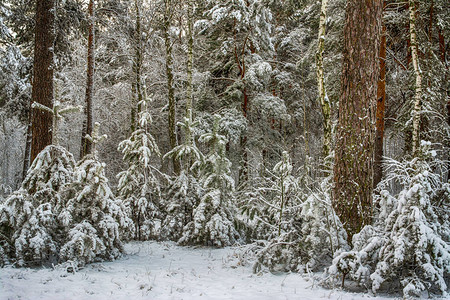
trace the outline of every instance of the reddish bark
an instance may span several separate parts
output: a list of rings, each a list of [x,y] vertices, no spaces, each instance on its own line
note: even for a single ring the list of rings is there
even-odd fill
[[[348,0],[346,10],[346,23],[344,29],[344,42],[342,88],[339,103],[339,123],[337,129],[337,134],[334,171],[334,183],[333,206],[349,236],[350,242],[353,235],[361,230],[363,226],[370,223],[372,214],[373,170],[373,163],[375,132],[375,115],[377,91],[377,83],[379,76],[379,55],[382,9],[382,0]]]
[[[383,153],[384,135],[384,127],[385,123],[384,119],[385,115],[386,89],[386,26],[382,25],[382,30],[379,57],[380,69],[380,73],[378,81],[377,95],[376,118],[376,132],[374,160],[374,188],[381,180],[383,175],[382,162]],[[384,8],[386,4],[384,1]]]

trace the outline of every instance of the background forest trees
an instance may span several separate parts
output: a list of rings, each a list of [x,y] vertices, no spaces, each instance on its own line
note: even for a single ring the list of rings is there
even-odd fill
[[[40,1],[55,5],[51,42],[39,43],[39,32],[45,28],[37,24],[35,0],[4,0],[0,5],[0,201],[4,210],[13,195],[32,202],[36,209],[47,203],[22,187],[32,158],[26,145],[38,139],[35,117],[46,112],[30,105],[36,101],[50,108],[55,104],[65,107],[86,107],[84,113],[74,112],[59,120],[56,134],[60,146],[73,155],[65,189],[52,190],[62,201],[56,212],[68,203],[76,203],[73,192],[99,183],[107,192],[96,196],[97,203],[107,203],[115,222],[127,219],[120,227],[135,227],[125,238],[165,238],[188,244],[222,245],[257,241],[258,262],[255,269],[265,265],[286,270],[322,267],[334,261],[329,273],[357,280],[358,265],[366,267],[364,283],[371,281],[374,292],[386,280],[393,280],[398,273],[383,273],[377,263],[387,259],[384,253],[392,244],[378,220],[386,215],[393,219],[406,214],[401,208],[405,200],[413,211],[426,211],[421,221],[436,234],[432,248],[448,254],[449,165],[450,131],[449,70],[450,8],[445,0],[368,1],[376,6],[370,20],[377,32],[368,41],[363,23],[352,20],[353,4],[365,11],[361,1],[331,0],[261,0],[203,1],[92,0]],[[338,209],[348,197],[357,199],[353,209],[369,213],[353,224],[349,216]],[[75,229],[95,239],[92,229],[80,220],[69,224],[55,218],[76,236]],[[91,150],[87,149],[95,122],[108,137]],[[424,271],[402,278],[420,291],[426,275]],[[361,261],[364,244],[378,246],[375,261]],[[103,246],[109,243],[113,258],[121,248],[120,240],[108,241],[99,237]],[[435,278],[448,273],[442,262],[432,262]],[[53,102],[42,102],[36,91],[44,86]],[[49,52],[48,67],[41,67],[40,50]],[[368,100],[359,108],[352,104],[356,94]],[[97,175],[101,183],[82,176],[87,171]],[[353,82],[365,82],[369,75],[371,80],[358,89]],[[49,72],[48,78],[35,74],[41,69]],[[372,239],[375,231],[379,234],[378,244]],[[0,208],[0,229],[5,220]],[[49,130],[52,124],[50,116],[45,127]],[[105,254],[101,247],[92,251]],[[413,197],[420,194],[425,203]],[[94,258],[86,254],[85,263]]]

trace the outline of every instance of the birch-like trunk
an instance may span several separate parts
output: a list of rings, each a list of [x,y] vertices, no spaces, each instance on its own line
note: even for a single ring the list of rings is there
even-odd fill
[[[324,134],[323,141],[323,153],[324,157],[329,156],[331,149],[331,121],[330,117],[331,113],[331,107],[330,102],[327,95],[324,80],[324,73],[323,58],[324,46],[326,30],[327,6],[328,0],[322,0],[321,6],[318,39],[318,43],[316,55],[316,65],[317,67],[316,72],[318,87],[319,101],[321,105],[323,120],[323,130]]]
[[[415,81],[415,89],[413,111],[413,119],[412,142],[412,149],[413,155],[416,155],[419,146],[420,134],[420,115],[422,107],[422,76],[419,64],[418,49],[417,35],[416,24],[417,4],[415,0],[409,0],[410,33],[411,47],[411,56],[412,64],[414,69]]]

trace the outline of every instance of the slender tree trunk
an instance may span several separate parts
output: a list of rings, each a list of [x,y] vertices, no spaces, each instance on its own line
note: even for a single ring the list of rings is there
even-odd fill
[[[134,4],[135,6],[136,24],[135,22],[134,50],[133,71],[135,79],[133,85],[133,100],[131,112],[131,132],[135,131],[137,127],[139,114],[141,111],[141,107],[140,103],[143,99],[142,72],[142,64],[143,60],[142,41],[141,18],[141,4],[140,0],[135,0]]]
[[[344,46],[342,88],[339,103],[339,121],[337,133],[334,175],[334,189],[333,206],[341,220],[348,234],[350,242],[352,236],[360,231],[364,225],[369,224],[371,220],[372,210],[373,175],[373,163],[375,132],[375,116],[377,89],[377,83],[379,75],[379,55],[382,9],[382,0],[370,0],[366,1],[354,0],[348,0],[346,10],[346,23],[344,29]]]
[[[412,149],[413,155],[416,155],[419,146],[420,134],[420,115],[422,107],[422,76],[421,71],[419,66],[418,47],[416,25],[417,5],[415,0],[409,0],[410,33],[411,47],[411,56],[412,64],[414,69],[415,81],[415,90],[413,112],[412,144]]]
[[[55,16],[54,14],[55,4],[54,0],[39,0],[36,5],[35,32],[34,64],[33,71],[32,102],[36,102],[52,109],[53,103],[53,80],[54,32],[54,24]],[[32,111],[32,135],[30,161],[34,160],[40,151],[52,143],[52,117],[49,112],[33,108]]]
[[[86,135],[92,135],[93,125],[93,111],[92,104],[93,100],[94,80],[95,55],[94,51],[95,43],[95,17],[94,0],[90,0],[88,8],[89,18],[88,52],[87,59],[87,79],[86,84],[85,105],[84,109],[85,119],[83,123],[81,146],[80,157],[81,158],[88,154],[92,153],[92,144],[90,140],[86,139]]]
[[[186,117],[192,120],[193,95],[193,82],[192,78],[193,74],[193,17],[194,19],[193,12],[193,0],[188,0],[188,49],[187,72],[187,87],[186,110]]]
[[[319,101],[321,105],[323,120],[323,131],[324,135],[323,140],[323,156],[328,157],[330,153],[331,149],[331,117],[330,119],[331,111],[331,105],[325,89],[324,76],[323,57],[326,28],[327,6],[328,0],[322,0],[321,6],[319,26],[318,41],[318,45],[316,55],[316,61],[317,69],[316,71],[318,86]],[[326,168],[330,167],[328,164]]]
[[[170,27],[172,16],[171,6],[172,6],[171,0],[165,0],[164,30],[164,34],[166,53],[166,74],[167,78],[168,98],[168,125],[170,144],[171,149],[175,148],[177,144],[176,133],[176,124],[175,120],[176,116],[176,106],[174,93],[173,80],[173,65],[172,48],[173,46],[169,34]],[[178,159],[174,155],[172,159],[174,173],[179,175],[180,171],[180,164]]]
[[[445,64],[446,58],[446,46],[444,36],[441,29],[439,28],[438,32],[439,40],[440,57],[443,63],[444,62]]]
[[[379,57],[380,73],[378,81],[377,97],[376,114],[376,136],[375,143],[374,166],[374,187],[376,187],[381,180],[383,175],[382,160],[383,155],[384,135],[385,115],[386,93],[386,27],[383,23],[382,30]],[[386,1],[383,2],[383,9],[386,5]]]
[[[28,116],[28,121],[26,137],[26,141],[24,155],[24,161],[22,173],[22,181],[24,180],[28,171],[30,164],[31,145],[32,143],[32,113],[31,100],[30,102]]]

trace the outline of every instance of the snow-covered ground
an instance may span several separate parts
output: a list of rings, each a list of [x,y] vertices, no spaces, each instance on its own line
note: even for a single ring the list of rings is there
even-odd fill
[[[351,293],[335,290],[327,290],[316,286],[299,274],[286,274],[276,275],[269,273],[253,274],[250,265],[242,266],[239,249],[231,248],[219,249],[179,247],[172,243],[138,242],[126,244],[127,255],[113,262],[91,264],[74,273],[69,273],[63,268],[48,269],[8,268],[0,269],[0,299],[124,299],[128,300],[141,299],[240,299],[251,300],[302,299],[340,299],[344,300],[359,299],[389,299],[384,297],[372,297],[366,294]]]

